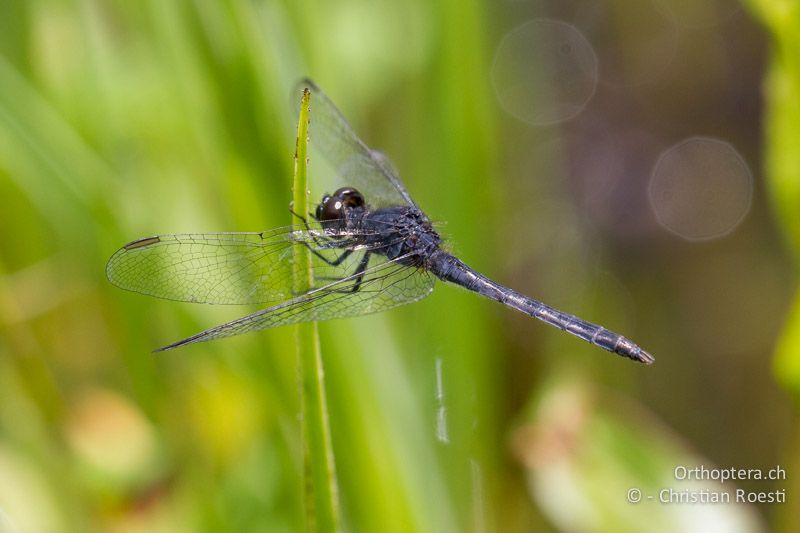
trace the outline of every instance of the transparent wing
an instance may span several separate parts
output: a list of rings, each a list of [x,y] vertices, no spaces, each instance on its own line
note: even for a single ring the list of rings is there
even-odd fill
[[[354,273],[347,277],[321,286],[293,299],[188,337],[157,350],[162,351],[182,346],[279,326],[309,321],[318,321],[362,315],[383,311],[424,298],[431,292],[434,282],[433,276],[424,269],[406,266],[396,261],[387,261],[384,256],[369,254],[369,267],[363,273],[363,277],[359,282],[359,275]],[[358,284],[358,291],[353,290]]]
[[[119,249],[110,259],[106,268],[108,279],[115,285],[124,289],[161,298],[180,301],[216,304],[259,304],[285,301],[297,295],[292,293],[294,256],[293,247],[298,245],[310,247],[317,254],[312,254],[315,279],[328,280],[344,278],[352,274],[364,252],[392,244],[372,238],[369,246],[363,244],[367,232],[336,232],[320,227],[308,229],[302,224],[258,233],[215,233],[162,235],[136,240]],[[338,264],[332,264],[345,253],[350,254]]]
[[[310,79],[299,82],[297,94],[307,87],[311,90],[309,135],[312,146],[319,150],[342,179],[342,186],[353,186],[364,194],[368,204],[378,207],[408,205],[417,207],[393,167],[384,154],[370,149],[360,140],[344,117],[328,97]]]

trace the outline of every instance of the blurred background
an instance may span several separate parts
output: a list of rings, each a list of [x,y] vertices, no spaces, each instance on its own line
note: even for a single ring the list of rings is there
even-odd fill
[[[105,262],[116,249],[135,238],[160,233],[261,230],[288,224],[296,117],[290,91],[307,74],[338,104],[365,142],[390,154],[411,192],[465,262],[502,283],[632,338],[656,357],[654,366],[636,365],[458,288],[440,284],[429,299],[385,314],[320,324],[343,525],[351,531],[797,531],[800,527],[797,393],[800,389],[800,303],[794,303],[800,235],[800,5],[788,0],[691,0],[311,1],[3,0],[0,17],[0,531],[297,531],[305,527],[297,362],[291,326],[155,355],[150,350],[256,309],[166,302],[118,290],[105,279]],[[628,503],[631,487],[657,498],[661,491],[786,491],[786,504],[707,504]],[[674,468],[681,467],[784,468],[786,480],[676,481]]]

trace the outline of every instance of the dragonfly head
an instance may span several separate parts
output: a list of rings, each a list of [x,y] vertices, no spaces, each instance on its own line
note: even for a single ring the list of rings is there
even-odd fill
[[[325,195],[316,210],[316,217],[319,222],[344,219],[345,214],[345,210],[353,208],[363,207],[365,203],[363,195],[357,190],[351,187],[342,187],[334,192],[332,195]]]

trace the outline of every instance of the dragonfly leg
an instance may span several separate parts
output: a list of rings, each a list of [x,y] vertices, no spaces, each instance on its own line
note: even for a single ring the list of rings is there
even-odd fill
[[[337,266],[339,265],[352,254],[353,250],[346,250],[339,255],[336,259],[332,260],[324,256],[316,250],[311,247],[308,243],[303,243],[312,253],[326,263],[331,266]]]
[[[291,214],[300,220],[305,224],[307,229],[308,229],[307,219],[304,217],[295,212],[291,206],[288,209],[290,213]]]
[[[302,242],[313,254],[329,265],[333,266],[337,266],[353,253],[353,250],[346,250],[342,253],[334,260],[330,260],[321,254],[307,243],[306,242]],[[331,281],[342,279],[337,277],[315,277],[316,280]],[[361,269],[361,265],[364,261],[363,257],[359,265],[359,269],[361,274],[357,283],[360,283],[363,276],[363,269]],[[349,290],[344,291],[333,291],[336,292],[352,292]],[[303,293],[296,293],[295,296],[298,296]]]
[[[289,207],[289,212],[294,216],[303,222],[307,229],[311,230],[310,229],[307,222],[307,218],[295,212],[292,207]],[[315,220],[317,220],[315,215],[313,212],[309,211],[308,213],[309,217]]]
[[[333,266],[337,266],[343,262],[352,252],[352,250],[347,250],[334,260],[329,259],[310,246],[306,241],[302,243],[315,255],[320,259],[329,265]],[[290,206],[289,212],[302,221],[306,229],[316,245],[320,247],[324,247],[330,244],[330,240],[324,240],[314,234],[308,223],[306,218],[298,214]],[[313,214],[309,212],[310,217],[315,218]]]
[[[351,292],[358,292],[361,286],[366,269],[368,265],[370,256],[370,252],[365,252],[355,272],[354,271],[355,278],[355,282],[352,289],[351,288]]]
[[[348,277],[353,277],[354,281],[353,287],[349,289],[336,289],[331,292],[344,293],[353,293],[359,291],[362,283],[365,272],[368,266],[370,253],[366,252],[360,261],[355,271]],[[342,278],[330,277],[317,277],[318,280],[335,281]],[[350,250],[344,253],[349,255]]]
[[[312,230],[308,223],[308,219],[304,217],[297,213],[290,206],[289,212],[294,216],[301,220],[309,234],[318,246],[322,246],[321,242]],[[309,212],[309,217],[316,219],[313,214],[314,213]]]

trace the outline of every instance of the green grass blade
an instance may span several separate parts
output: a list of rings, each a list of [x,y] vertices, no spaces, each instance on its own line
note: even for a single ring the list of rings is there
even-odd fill
[[[301,384],[304,455],[305,501],[307,529],[319,531],[340,531],[338,492],[325,391],[324,373],[317,326],[314,322],[297,325],[297,342],[299,369]],[[304,216],[308,212],[307,156],[310,92],[306,88],[303,93],[298,125],[293,184],[293,211]],[[295,250],[294,290],[297,295],[313,287],[313,275],[310,250],[298,245]]]

